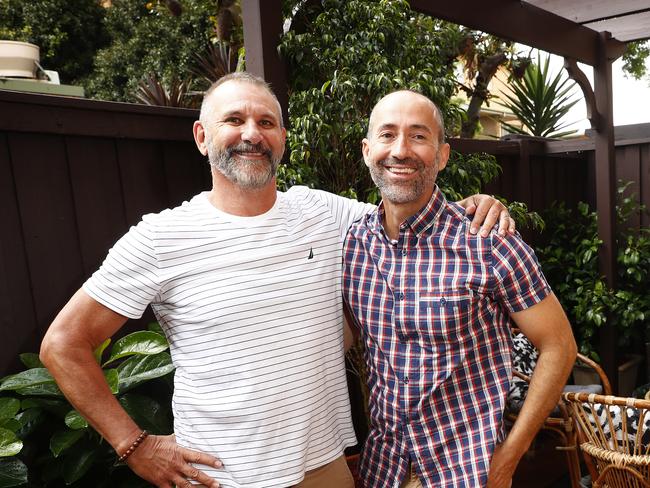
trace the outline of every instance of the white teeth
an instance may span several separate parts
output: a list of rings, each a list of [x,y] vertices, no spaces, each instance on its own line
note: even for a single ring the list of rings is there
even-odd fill
[[[416,170],[414,168],[396,167],[387,167],[387,170],[392,173],[397,174],[411,174],[415,173]]]

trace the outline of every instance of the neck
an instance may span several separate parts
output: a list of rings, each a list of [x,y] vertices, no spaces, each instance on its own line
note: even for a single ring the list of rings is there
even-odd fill
[[[243,188],[235,184],[216,170],[212,170],[212,175],[213,187],[209,194],[208,199],[213,206],[222,211],[232,215],[248,217],[260,215],[270,210],[275,203],[277,196],[276,182],[275,178],[262,188],[256,189]]]
[[[396,203],[386,199],[382,200],[384,208],[383,225],[386,233],[390,239],[397,239],[399,235],[399,230],[401,223],[418,213],[422,208],[428,204],[433,194],[433,187],[429,193],[414,201],[403,203]]]
[[[411,209],[412,205],[393,203],[387,200],[383,200],[384,208],[383,223],[384,229],[388,237],[393,240],[398,239],[400,226],[404,221],[416,213],[418,209]]]

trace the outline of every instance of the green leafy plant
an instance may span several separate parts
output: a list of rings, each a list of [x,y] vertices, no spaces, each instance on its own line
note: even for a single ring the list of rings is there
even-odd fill
[[[62,483],[69,486],[87,487],[132,486],[148,486],[124,465],[115,465],[115,452],[67,401],[51,376],[41,363],[36,354],[26,352],[19,357],[28,369],[0,380],[0,488],[23,486],[58,486]],[[113,393],[120,403],[142,428],[157,434],[168,434],[172,432],[171,411],[172,375],[173,368],[167,342],[158,325],[151,324],[149,330],[132,333],[116,341],[109,350],[110,338],[95,351],[96,358]]]
[[[508,87],[511,93],[503,93],[504,100],[501,102],[523,123],[523,128],[504,122],[501,123],[513,133],[545,137],[561,137],[574,133],[576,130],[566,131],[560,131],[570,124],[560,121],[579,100],[573,98],[573,90],[575,85],[561,70],[554,76],[549,73],[549,55],[542,61],[538,53],[537,63],[530,63],[521,78],[511,77],[511,83]]]
[[[32,0],[28,2],[21,0],[0,0],[0,39],[32,42],[40,47],[40,64],[46,69],[57,70],[63,83],[78,84],[93,70],[93,59],[96,52],[107,44],[108,36],[103,22],[105,11],[96,1],[80,0]]]
[[[576,209],[571,210],[561,205],[554,206],[543,214],[547,229],[544,235],[545,243],[536,250],[545,274],[564,308],[573,327],[580,352],[597,360],[599,344],[598,330],[609,320],[616,327],[619,338],[619,347],[628,348],[645,333],[649,337],[646,324],[646,317],[650,317],[650,296],[647,292],[647,284],[650,277],[650,230],[626,228],[625,223],[632,214],[644,211],[634,198],[625,195],[628,185],[619,184],[618,191],[617,217],[620,231],[617,236],[617,264],[618,272],[616,289],[609,288],[598,267],[598,250],[602,242],[598,237],[597,214],[585,203],[579,203]]]
[[[294,2],[291,28],[281,39],[280,50],[288,64],[290,89],[289,108],[291,124],[287,139],[289,154],[288,168],[281,174],[280,185],[288,186],[297,181],[337,193],[360,198],[365,201],[376,201],[376,193],[361,154],[361,142],[366,134],[368,117],[374,104],[392,89],[405,88],[418,90],[436,102],[449,120],[455,116],[449,101],[456,87],[453,67],[445,63],[436,21],[429,17],[413,13],[407,1],[373,2],[365,0],[329,0],[324,2]]]

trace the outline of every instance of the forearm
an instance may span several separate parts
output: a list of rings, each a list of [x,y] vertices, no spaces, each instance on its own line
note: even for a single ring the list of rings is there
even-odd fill
[[[575,354],[567,354],[566,347],[557,347],[540,353],[523,406],[503,446],[507,451],[513,462],[517,463],[529,447],[532,441],[551,411],[557,404],[574,361]]]
[[[43,362],[55,379],[59,387],[73,406],[89,423],[119,453],[124,452],[141,431],[137,425],[123,409],[112,393],[106,381],[101,368],[97,363],[91,347],[68,344],[63,341],[59,341],[55,344],[49,341],[44,343],[41,355]]]
[[[59,313],[45,335],[41,347],[41,358],[62,391],[77,411],[120,453],[126,449],[138,435],[140,431],[135,423],[123,409],[110,390],[100,366],[95,358],[93,351],[107,338],[113,335],[125,322],[126,318],[103,306],[88,296],[83,290],[79,290]]]

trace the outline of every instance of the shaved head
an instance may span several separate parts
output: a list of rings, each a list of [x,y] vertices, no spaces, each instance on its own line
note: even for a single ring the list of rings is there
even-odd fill
[[[444,121],[440,110],[434,102],[427,97],[416,91],[412,90],[397,90],[386,95],[377,102],[370,115],[367,136],[370,137],[374,128],[376,120],[375,115],[378,108],[392,101],[396,98],[401,98],[405,95],[414,95],[430,106],[434,118],[438,126],[438,144],[444,144]]]

